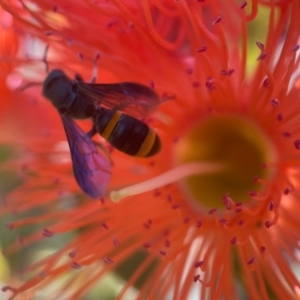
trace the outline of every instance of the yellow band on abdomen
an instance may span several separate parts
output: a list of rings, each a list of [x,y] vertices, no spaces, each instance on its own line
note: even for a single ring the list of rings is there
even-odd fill
[[[107,140],[110,136],[115,127],[118,122],[119,119],[121,115],[122,114],[118,111],[116,111],[105,128],[105,129],[101,135],[103,138]]]
[[[149,131],[147,136],[144,141],[139,150],[135,155],[135,156],[140,157],[146,157],[150,152],[154,144],[156,138],[156,134],[154,130],[152,130],[149,126]]]

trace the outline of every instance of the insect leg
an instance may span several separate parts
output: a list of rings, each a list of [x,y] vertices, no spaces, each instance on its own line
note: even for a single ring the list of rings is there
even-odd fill
[[[83,78],[79,73],[75,73],[75,79],[80,82],[84,82]]]

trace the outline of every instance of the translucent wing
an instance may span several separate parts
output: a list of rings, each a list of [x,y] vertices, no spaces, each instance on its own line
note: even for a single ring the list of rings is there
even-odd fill
[[[125,82],[109,84],[90,84],[82,82],[78,82],[78,93],[83,95],[83,96],[87,95],[95,101],[103,105],[113,109],[122,110],[131,115],[139,118],[144,117],[150,114],[162,101],[154,90],[148,87],[141,84],[130,82]]]
[[[103,195],[109,182],[111,174],[111,166],[108,160],[100,153],[87,134],[70,118],[65,115],[61,114],[62,120],[66,134],[70,149],[74,175],[80,188],[89,196],[93,198],[97,198]]]

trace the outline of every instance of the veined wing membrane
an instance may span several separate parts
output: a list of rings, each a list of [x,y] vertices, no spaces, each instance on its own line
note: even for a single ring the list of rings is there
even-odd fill
[[[78,82],[78,92],[83,95],[87,95],[95,101],[103,105],[113,109],[121,110],[135,117],[141,118],[146,116],[150,114],[162,101],[154,90],[148,87],[141,84],[130,82],[125,82],[109,84],[91,84],[82,82]]]
[[[70,149],[74,175],[78,184],[87,195],[93,198],[97,198],[103,195],[109,182],[111,175],[111,165],[104,155],[102,155],[87,134],[69,117],[61,113],[62,120],[66,134]]]

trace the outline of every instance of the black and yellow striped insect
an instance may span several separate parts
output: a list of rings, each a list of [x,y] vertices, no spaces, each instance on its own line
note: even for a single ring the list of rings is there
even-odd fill
[[[110,165],[105,156],[98,152],[91,139],[97,132],[115,148],[129,155],[143,157],[148,157],[154,155],[159,152],[161,145],[160,139],[154,130],[139,119],[146,116],[162,101],[153,89],[141,84],[130,82],[124,82],[108,84],[85,83],[78,76],[72,81],[62,70],[54,69],[48,75],[43,84],[43,95],[51,101],[61,115],[69,145],[72,159],[74,175],[79,185],[85,193],[92,197],[96,198],[102,195],[110,177]],[[90,118],[93,120],[93,128],[87,133],[83,132],[81,128],[73,121],[73,118],[83,119]]]

